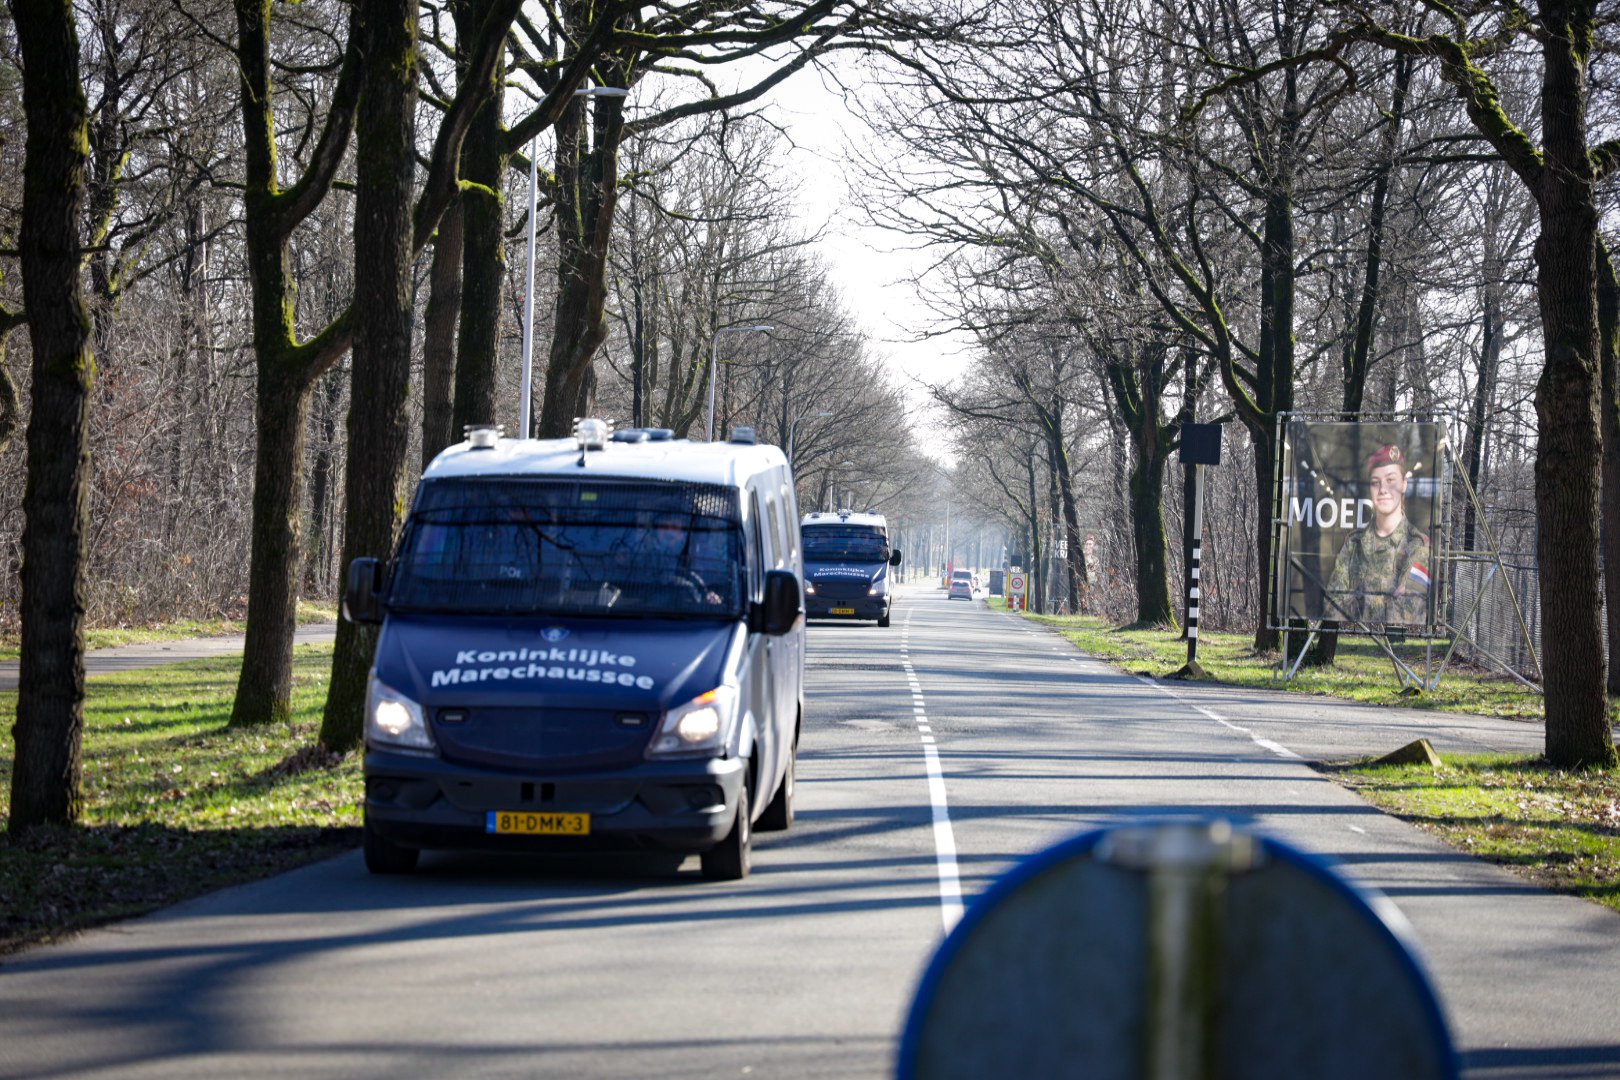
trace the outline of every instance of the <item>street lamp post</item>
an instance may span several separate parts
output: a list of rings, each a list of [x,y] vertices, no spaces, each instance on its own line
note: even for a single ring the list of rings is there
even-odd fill
[[[708,381],[707,432],[706,436],[708,441],[714,441],[716,369],[717,363],[717,348],[719,336],[724,333],[747,332],[763,332],[775,329],[773,325],[751,325],[747,326],[734,326],[718,328],[714,333],[711,345],[711,362]]]
[[[790,471],[793,471],[796,425],[804,419],[828,417],[834,415],[831,411],[820,411],[815,413],[804,414],[793,419],[789,426],[786,450]]]
[[[536,137],[529,145],[530,168],[529,181],[527,239],[527,285],[524,298],[521,342],[522,362],[520,417],[518,437],[526,440],[530,436],[532,417],[533,343],[533,296],[536,250],[537,172]],[[590,87],[573,90],[574,97],[596,97],[623,98],[629,94],[628,87]]]

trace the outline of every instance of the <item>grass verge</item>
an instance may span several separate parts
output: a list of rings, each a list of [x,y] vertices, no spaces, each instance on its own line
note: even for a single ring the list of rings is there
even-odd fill
[[[202,637],[225,636],[245,633],[245,618],[215,618],[211,619],[188,619],[140,625],[124,625],[86,628],[86,648],[93,649]],[[337,605],[301,600],[297,608],[297,621],[300,625],[336,621]],[[0,633],[0,660],[17,660],[20,655],[20,633],[14,628]]]
[[[1620,772],[1570,772],[1554,769],[1539,760],[1503,755],[1447,755],[1443,767],[1374,765],[1328,766],[1323,770],[1385,811],[1437,835],[1456,848],[1505,867],[1540,886],[1584,897],[1620,911]]]
[[[1390,659],[1372,642],[1364,638],[1345,638],[1340,642],[1333,668],[1303,670],[1287,685],[1275,680],[1276,653],[1255,653],[1251,635],[1200,630],[1198,658],[1211,681],[1245,688],[1313,693],[1366,703],[1533,720],[1543,719],[1543,697],[1509,678],[1453,661],[1436,690],[1402,697]],[[1186,663],[1186,643],[1176,631],[1157,628],[1116,627],[1101,619],[1086,617],[1026,615],[1022,617],[1054,628],[1084,652],[1146,676],[1162,678],[1171,675]],[[1420,671],[1424,652],[1422,645],[1397,645],[1397,654]],[[1005,609],[1001,598],[992,598],[992,606]],[[1434,654],[1436,662],[1444,653],[1439,647]]]
[[[226,885],[257,879],[355,846],[359,839],[361,785],[358,753],[330,760],[313,750],[329,675],[331,645],[295,649],[292,718],[288,724],[239,731],[226,727],[240,667],[240,657],[215,658],[90,678],[86,686],[83,782],[86,809],[80,827],[35,829],[19,840],[7,835],[16,693],[0,694],[0,953],[97,924],[146,912]]]

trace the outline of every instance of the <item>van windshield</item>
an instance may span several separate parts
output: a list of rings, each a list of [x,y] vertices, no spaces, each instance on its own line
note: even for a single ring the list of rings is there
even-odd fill
[[[736,492],[713,485],[505,479],[438,479],[423,484],[395,560],[388,596],[389,608],[417,612],[522,614],[739,617],[746,601],[742,537]]]
[[[884,531],[877,526],[837,525],[805,525],[801,529],[804,557],[808,561],[886,562],[889,557],[889,547]]]

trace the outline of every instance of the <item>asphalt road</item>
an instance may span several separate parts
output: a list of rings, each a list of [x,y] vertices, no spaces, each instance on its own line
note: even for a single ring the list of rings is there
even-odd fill
[[[1301,759],[1387,750],[1422,733],[1442,747],[1534,749],[1541,732],[1528,725],[1323,703],[1322,699],[1153,684],[1082,657],[1053,634],[929,590],[905,594],[891,626],[813,626],[797,822],[791,833],[757,835],[753,877],[736,884],[703,883],[695,863],[641,858],[507,859],[431,853],[413,878],[371,878],[353,854],[16,957],[0,968],[0,1076],[305,1076],[876,1077],[889,1072],[902,1018],[920,970],[959,909],[1018,859],[1080,829],[1139,813],[1221,812],[1336,860],[1345,873],[1388,894],[1412,922],[1473,1077],[1620,1077],[1620,916],[1581,901],[1544,894],[1385,817],[1317,774]]]

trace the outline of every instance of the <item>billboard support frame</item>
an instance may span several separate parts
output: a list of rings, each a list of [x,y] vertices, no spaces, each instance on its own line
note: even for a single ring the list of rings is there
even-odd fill
[[[1465,470],[1458,470],[1458,477],[1472,506],[1489,554],[1489,559],[1472,560],[1489,562],[1493,568],[1483,588],[1479,589],[1467,615],[1456,625],[1447,625],[1452,635],[1447,651],[1433,680],[1435,686],[1450,663],[1459,640],[1467,635],[1463,628],[1469,623],[1480,604],[1492,578],[1499,579],[1507,595],[1537,678],[1545,679],[1539,656],[1522,609],[1504,565],[1484,508]],[[1544,692],[1542,686],[1522,677],[1512,667],[1473,642],[1474,646],[1499,665],[1513,679],[1538,692]],[[1448,551],[1448,560],[1455,561],[1459,553]],[[1448,456],[1456,457],[1448,441]]]
[[[1290,421],[1315,421],[1326,423],[1422,423],[1443,425],[1445,429],[1441,459],[1446,471],[1439,488],[1439,511],[1436,533],[1444,533],[1445,544],[1436,545],[1438,582],[1444,588],[1450,563],[1458,556],[1450,545],[1451,491],[1453,476],[1460,477],[1478,520],[1484,521],[1483,509],[1463,470],[1452,471],[1458,464],[1453,444],[1457,418],[1453,413],[1357,413],[1352,421],[1342,413],[1281,412],[1277,417],[1276,445],[1279,449],[1273,486],[1271,543],[1274,593],[1270,614],[1274,629],[1282,633],[1278,663],[1273,667],[1273,682],[1289,683],[1296,677],[1311,646],[1320,635],[1325,619],[1307,620],[1304,627],[1291,624],[1291,619],[1277,615],[1284,596],[1282,563],[1288,552],[1282,536],[1287,524],[1284,513],[1285,471],[1292,461],[1292,449],[1285,436]],[[1396,654],[1387,627],[1376,630],[1364,621],[1352,617],[1329,595],[1326,600],[1344,617],[1335,633],[1370,637],[1388,657],[1403,694],[1435,690],[1453,655],[1461,632],[1441,615],[1420,633],[1426,645],[1421,674]],[[1487,524],[1483,530],[1491,558],[1507,585],[1493,537]],[[1291,638],[1303,631],[1307,636],[1290,663]],[[1446,653],[1436,666],[1433,654],[1436,641],[1447,641]],[[1514,610],[1529,643],[1528,633],[1515,597]]]

